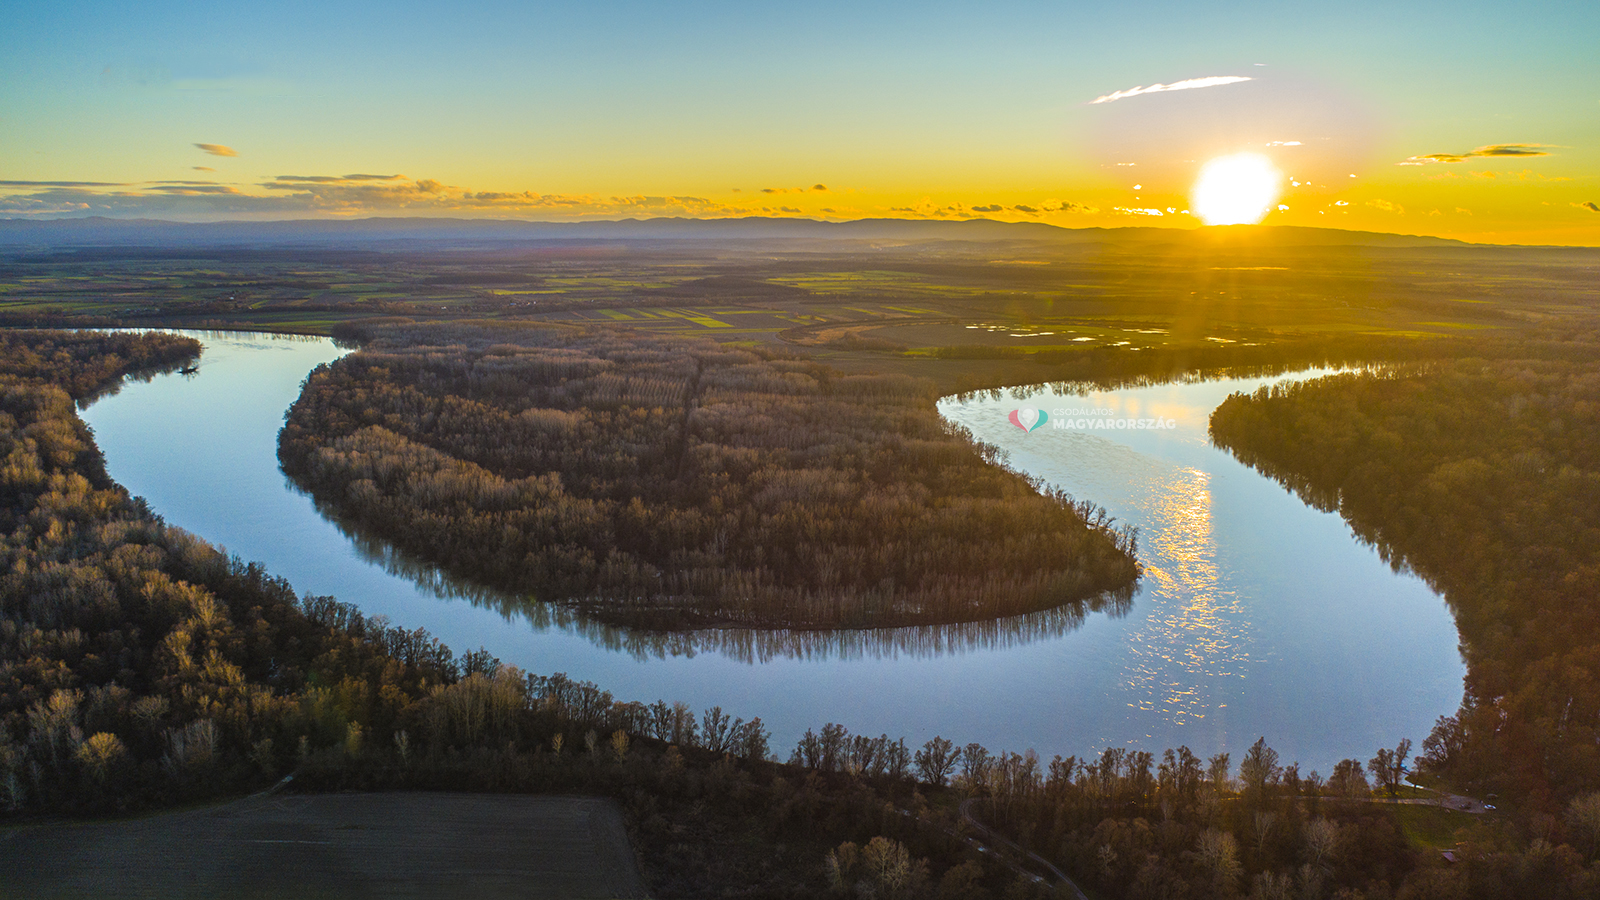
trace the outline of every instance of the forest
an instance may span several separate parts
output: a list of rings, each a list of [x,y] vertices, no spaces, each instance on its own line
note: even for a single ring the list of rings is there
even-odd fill
[[[1338,764],[1327,778],[1281,761],[1263,738],[1240,755],[1201,759],[1184,747],[1160,754],[1116,748],[1082,760],[997,751],[936,737],[920,747],[827,724],[801,737],[785,756],[760,721],[678,703],[622,701],[592,683],[520,671],[478,651],[457,655],[423,632],[393,627],[328,597],[298,597],[286,583],[162,522],[108,478],[73,400],[112,387],[119,376],[188,361],[199,347],[182,338],[11,333],[17,353],[0,379],[0,553],[0,808],[11,823],[45,815],[121,814],[228,796],[294,776],[292,790],[434,789],[598,794],[620,802],[653,894],[661,897],[1020,898],[1075,895],[1050,865],[1096,896],[1262,898],[1594,897],[1600,890],[1600,794],[1584,792],[1543,820],[1479,819],[1433,810],[1457,861],[1449,862],[1414,835],[1421,808],[1391,805],[1410,743]]]
[[[317,601],[302,603],[285,583],[221,553],[188,533],[167,527],[106,476],[99,453],[73,402],[112,387],[122,377],[191,360],[201,351],[198,341],[170,335],[9,333],[5,370],[0,376],[0,561],[0,805],[9,810],[91,811],[133,809],[232,790],[291,765],[298,748],[330,728],[343,705],[358,704],[363,715],[390,716],[402,689],[415,694],[456,674],[449,652],[419,635],[335,628],[316,617]],[[407,651],[404,665],[384,654],[385,644]]]
[[[729,624],[799,628],[887,626],[974,621],[1043,610],[1128,589],[1138,576],[1132,531],[1116,528],[1103,512],[996,467],[994,451],[940,421],[931,384],[901,375],[848,375],[768,347],[732,347],[699,340],[591,327],[374,326],[364,349],[312,373],[279,438],[283,469],[340,517],[460,576],[578,608],[603,621],[664,629]]]
[[[1534,815],[1555,814],[1571,796],[1600,788],[1600,566],[1600,375],[1588,337],[1482,342],[1462,359],[1344,374],[1230,398],[1215,411],[1210,424],[1214,441],[1324,510],[1338,510],[1360,537],[1374,545],[1396,566],[1415,570],[1442,592],[1456,618],[1468,667],[1465,701],[1458,715],[1442,718],[1423,746],[1425,763],[1466,787],[1520,798]]]

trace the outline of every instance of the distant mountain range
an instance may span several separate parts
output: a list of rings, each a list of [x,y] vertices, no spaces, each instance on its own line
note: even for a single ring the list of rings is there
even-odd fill
[[[342,220],[231,221],[208,223],[185,223],[160,220],[85,217],[42,220],[0,218],[0,246],[18,248],[224,246],[368,246],[408,242],[481,244],[513,242],[590,241],[815,240],[819,241],[972,242],[1017,241],[1054,243],[1175,244],[1210,241],[1281,247],[1339,247],[1432,248],[1473,246],[1463,242],[1432,237],[1284,226],[1235,226],[1194,229],[1139,227],[1113,228],[1066,228],[1040,223],[1011,223],[982,219],[951,221],[869,219],[835,222],[808,219],[755,217],[710,219],[662,218],[552,223],[511,220],[382,217]]]

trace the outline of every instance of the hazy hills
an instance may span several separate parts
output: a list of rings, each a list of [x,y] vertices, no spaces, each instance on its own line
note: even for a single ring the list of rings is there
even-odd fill
[[[301,220],[186,223],[159,220],[86,217],[48,220],[0,219],[0,246],[33,249],[122,246],[136,247],[211,246],[344,246],[416,243],[451,243],[470,244],[563,241],[799,241],[985,242],[1012,241],[1064,244],[1161,245],[1248,245],[1256,247],[1343,247],[1436,248],[1473,246],[1459,241],[1431,237],[1284,226],[1239,226],[1192,229],[1147,227],[1103,228],[1066,228],[1040,223],[1011,223],[982,219],[955,221],[874,219],[834,222],[807,219],[755,217],[712,219],[662,218],[564,223],[442,218],[382,217],[342,220]]]

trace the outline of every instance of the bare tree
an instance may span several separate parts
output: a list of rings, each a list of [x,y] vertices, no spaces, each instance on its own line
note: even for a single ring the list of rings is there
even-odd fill
[[[1242,783],[1246,802],[1259,803],[1266,799],[1268,788],[1277,784],[1281,778],[1283,770],[1277,763],[1279,756],[1277,752],[1266,746],[1263,736],[1247,751],[1239,766],[1239,776]]]
[[[961,754],[961,777],[968,790],[974,790],[983,783],[989,766],[989,754],[986,748],[975,742],[967,744]]]
[[[1231,790],[1230,767],[1230,753],[1219,753],[1210,758],[1207,773],[1208,781],[1214,795],[1219,796]]]
[[[1360,762],[1354,759],[1345,759],[1335,765],[1334,771],[1328,782],[1328,789],[1337,796],[1346,799],[1359,799],[1370,795],[1370,788]]]
[[[1409,754],[1411,746],[1410,738],[1402,739],[1392,751],[1386,748],[1380,749],[1368,763],[1368,770],[1392,798],[1398,795],[1404,772],[1404,763]]]
[[[724,714],[720,706],[714,706],[703,714],[701,722],[701,745],[715,753],[726,753],[731,749],[732,723],[729,717]]]
[[[735,726],[736,737],[734,743],[736,752],[745,759],[757,761],[768,759],[770,735],[759,717],[754,717],[750,722]]]
[[[957,755],[952,742],[937,735],[925,744],[922,750],[917,751],[915,755],[915,763],[918,773],[923,781],[940,787],[944,786],[957,761]]]

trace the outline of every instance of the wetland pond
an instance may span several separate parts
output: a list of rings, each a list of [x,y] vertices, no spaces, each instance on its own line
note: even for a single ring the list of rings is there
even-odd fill
[[[192,332],[206,346],[197,373],[132,381],[83,409],[112,476],[164,518],[289,581],[300,593],[329,594],[405,628],[423,627],[460,654],[481,646],[509,665],[596,682],[620,700],[674,700],[764,720],[782,757],[806,729],[837,721],[854,733],[887,734],[917,746],[936,734],[996,751],[1033,748],[1045,758],[1123,746],[1156,752],[1185,743],[1201,755],[1242,752],[1263,734],[1283,759],[1326,774],[1341,757],[1363,759],[1406,736],[1419,745],[1438,716],[1456,711],[1465,671],[1447,604],[1415,575],[1395,571],[1333,514],[1318,511],[1208,442],[1207,417],[1221,399],[1280,379],[1228,379],[1087,393],[1032,387],[939,401],[940,414],[1005,452],[1008,466],[1104,508],[1137,531],[1144,575],[1132,598],[965,626],[833,632],[720,631],[662,635],[596,625],[536,602],[467,584],[347,530],[287,481],[276,460],[276,435],[308,372],[346,353],[327,339],[228,332]],[[1166,428],[1096,429],[1096,419],[1156,419]]]

